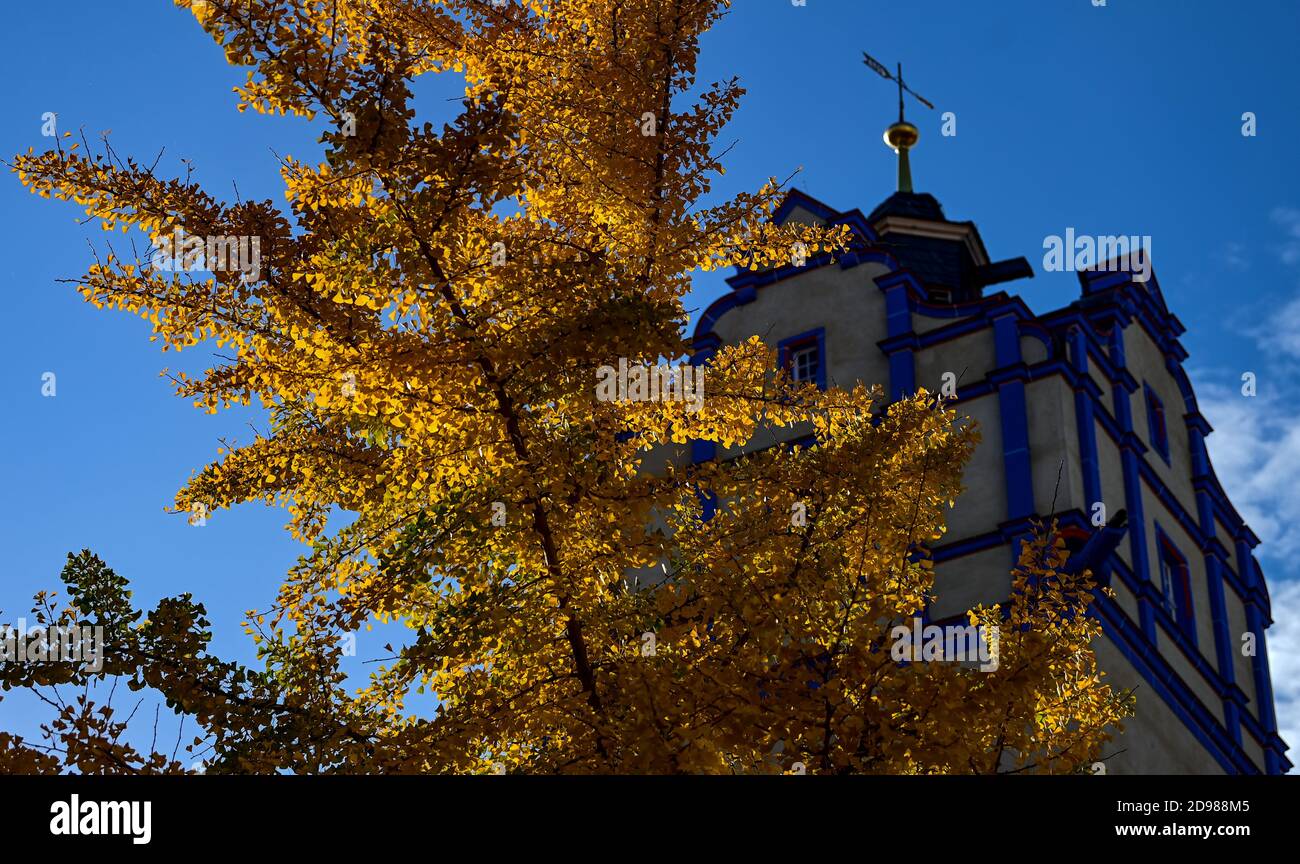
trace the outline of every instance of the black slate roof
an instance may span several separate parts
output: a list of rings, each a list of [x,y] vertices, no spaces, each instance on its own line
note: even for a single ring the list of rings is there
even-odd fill
[[[926,193],[895,192],[872,211],[867,221],[873,223],[887,216],[895,216],[940,221],[946,221],[941,205],[935,197]]]

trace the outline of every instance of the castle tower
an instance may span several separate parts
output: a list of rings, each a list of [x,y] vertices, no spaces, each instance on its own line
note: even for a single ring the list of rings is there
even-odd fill
[[[1106,634],[1096,648],[1109,684],[1137,690],[1137,714],[1107,748],[1107,773],[1284,773],[1291,767],[1276,725],[1265,639],[1270,620],[1268,589],[1253,551],[1259,542],[1224,493],[1208,457],[1204,439],[1212,429],[1198,410],[1179,338],[1185,329],[1166,304],[1154,273],[1106,267],[1078,273],[1079,297],[1067,306],[1038,314],[1000,285],[1035,275],[1024,257],[992,262],[973,222],[949,220],[936,197],[913,192],[909,153],[919,135],[901,118],[885,132],[886,143],[898,153],[898,189],[870,213],[837,210],[800,192],[789,193],[773,220],[849,227],[857,240],[851,253],[811,258],[802,266],[739,272],[728,280],[729,290],[703,312],[694,334],[695,363],[705,362],[717,348],[762,333],[777,346],[781,361],[821,387],[881,383],[894,400],[921,387],[936,393],[955,386],[955,409],[979,422],[983,438],[965,472],[966,491],[950,514],[944,544],[935,548],[937,601],[927,616],[940,624],[979,604],[1007,598],[1018,541],[1028,535],[1034,520],[1058,518],[1072,549],[1079,551],[1102,529],[1107,536],[1088,545],[1089,567],[1117,596],[1099,595],[1094,607]],[[695,442],[692,459],[728,458],[711,444]],[[1254,655],[1242,650],[1253,639]]]

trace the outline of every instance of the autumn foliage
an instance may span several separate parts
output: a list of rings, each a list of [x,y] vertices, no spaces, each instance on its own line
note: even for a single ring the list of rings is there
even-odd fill
[[[109,253],[79,280],[88,302],[145,316],[164,350],[219,349],[223,359],[200,377],[178,377],[178,393],[208,412],[246,403],[267,409],[269,433],[222,450],[175,497],[178,512],[210,514],[252,500],[285,507],[305,553],[284,580],[276,604],[247,621],[266,667],[258,672],[209,656],[205,612],[186,594],[145,615],[131,608],[123,580],[87,552],[69,560],[69,607],[47,614],[111,624],[114,647],[102,673],[156,691],[198,726],[212,772],[757,772],[894,773],[1086,770],[1128,702],[1100,681],[1090,643],[1098,635],[1088,578],[1060,573],[1067,552],[1047,535],[1024,546],[1014,592],[1004,609],[973,610],[972,617],[1002,632],[998,672],[891,659],[889,631],[932,600],[933,570],[922,544],[937,539],[977,434],[927,393],[890,405],[868,386],[822,391],[773,373],[773,353],[757,338],[721,349],[709,360],[703,404],[596,399],[598,366],[684,358],[690,274],[730,265],[759,268],[789,261],[792,248],[840,253],[851,244],[846,232],[769,223],[781,184],[719,203],[705,203],[722,166],[715,140],[743,94],[736,80],[700,85],[695,74],[700,36],[727,11],[718,0],[337,0],[179,0],[250,79],[238,92],[238,109],[329,120],[321,161],[282,160],[286,202],[229,202],[116,155],[67,145],[15,158],[14,170],[34,193],[77,202],[94,220],[156,240],[174,234],[259,237],[261,272],[175,272]],[[52,749],[0,735],[0,768],[8,770],[183,771],[179,760],[122,745],[122,731],[85,704],[59,707]],[[408,633],[359,690],[339,671],[340,635],[377,623],[404,625]],[[432,74],[464,76],[464,101],[454,121],[438,129],[414,115],[413,81]],[[816,447],[770,447],[700,464],[661,455],[699,439],[731,448],[781,429],[814,433]],[[85,683],[66,667],[0,665],[5,688]]]

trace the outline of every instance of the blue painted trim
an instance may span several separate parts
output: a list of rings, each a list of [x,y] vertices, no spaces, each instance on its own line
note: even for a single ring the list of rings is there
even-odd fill
[[[1220,679],[1238,695],[1224,700],[1225,723],[1237,743],[1241,744],[1241,718],[1250,715],[1244,709],[1245,702],[1244,693],[1237,687],[1233,644],[1230,632],[1224,587],[1224,572],[1231,572],[1227,564],[1228,551],[1217,538],[1212,502],[1201,481],[1210,474],[1208,455],[1204,438],[1210,426],[1194,409],[1195,403],[1188,381],[1187,389],[1183,389],[1184,402],[1193,408],[1186,416],[1186,422],[1199,527],[1204,538],[1211,542],[1202,544],[1207,589],[1215,647],[1215,658]]]
[[[1233,736],[1216,715],[1179,676],[1170,664],[1136,624],[1131,621],[1118,602],[1098,592],[1092,608],[1102,624],[1108,638],[1189,731],[1225,771],[1235,774],[1261,773],[1259,769],[1242,749],[1239,736]],[[1009,524],[1005,530],[973,537],[933,549],[935,564],[1005,545],[1005,535],[1016,535],[1017,527]],[[1130,585],[1136,584],[1136,578],[1116,554],[1112,554],[1095,575],[1099,584],[1104,584],[1112,572]],[[1279,753],[1277,761],[1266,757],[1268,773],[1284,773],[1291,764]],[[1089,524],[1082,513],[1072,511],[1061,516],[1061,523],[1083,527]],[[1179,647],[1194,664],[1200,654],[1184,644]],[[1210,671],[1202,659],[1200,672]]]
[[[994,531],[968,538],[941,546],[932,548],[932,558],[936,564],[1006,545],[1006,540],[1001,531]]]
[[[992,327],[995,318],[1008,315],[1016,318],[1022,331],[1033,327],[1033,315],[1019,298],[1009,298],[1004,293],[985,298],[977,303],[951,307],[950,310],[959,310],[959,314],[933,314],[925,304],[918,301],[912,302],[912,312],[919,316],[942,319],[958,318],[954,323],[930,330],[918,336],[918,347],[927,348]],[[884,285],[887,277],[879,277],[876,283]],[[1042,339],[1042,335],[1029,329],[1030,334]]]
[[[937,319],[944,319],[963,318],[982,315],[988,307],[987,298],[963,303],[945,304],[941,305],[920,300],[916,303],[915,311],[920,316]]]
[[[915,336],[912,329],[911,312],[913,305],[913,292],[920,288],[910,273],[905,271],[886,275],[875,280],[885,299],[887,331],[888,338],[880,343],[880,347],[887,357],[890,371],[889,393],[891,401],[899,401],[916,391],[914,354]]]
[[[879,277],[874,281],[885,294],[887,337],[895,337],[911,334],[913,330],[911,319],[913,291],[918,293],[922,289],[911,274],[905,271],[899,271]]]
[[[1199,699],[1133,623],[1115,601],[1100,592],[1092,607],[1103,626],[1104,631],[1114,645],[1223,769],[1230,774],[1245,774],[1260,773],[1258,769],[1226,732],[1218,720]]]
[[[1129,524],[1142,524],[1141,484],[1143,480],[1195,540],[1202,544],[1205,532],[1200,531],[1145,459],[1137,458],[1147,449],[1132,431],[1131,407],[1127,397],[1140,386],[1123,367],[1122,331],[1112,338],[1117,362],[1111,360],[1092,337],[1090,321],[1082,320],[1078,338],[1087,350],[1079,352],[1076,341],[1074,357],[1085,361],[1068,366],[1056,360],[1037,364],[1026,375],[1016,370],[998,372],[959,391],[959,398],[986,394],[990,378],[1005,384],[1024,377],[1034,381],[1055,374],[1063,375],[1076,394],[1076,409],[1082,403],[1082,415],[1092,414],[1094,419],[1130,457],[1126,466],[1126,498],[1138,504],[1129,511],[1137,516]],[[1248,731],[1255,719],[1239,708],[1244,704],[1244,693],[1210,664],[1172,618],[1165,613],[1151,576],[1143,530],[1139,553],[1134,556],[1140,570],[1147,574],[1142,582],[1116,558],[1115,572],[1122,573],[1145,615],[1142,643],[1160,665],[1169,665],[1160,657],[1155,642],[1155,631],[1160,628],[1222,700],[1223,714],[1228,728],[1219,727],[1219,745],[1232,747],[1231,756],[1218,759],[1238,766],[1239,770],[1255,770],[1240,749],[1242,718]],[[934,550],[936,563],[997,547],[998,534],[985,534]],[[1114,384],[1117,415],[1125,418],[1123,422],[1116,420],[1101,401],[1101,390],[1087,373],[1086,361],[1096,362],[1103,375]],[[967,320],[924,334],[923,339],[931,345],[979,329]],[[1095,426],[1084,423],[1080,431],[1081,462],[1100,466],[1096,450]],[[1187,687],[1170,669],[1166,678],[1166,688]],[[1196,699],[1188,689],[1180,698],[1185,702]],[[1276,770],[1279,764],[1270,753],[1270,770]],[[1198,713],[1214,716],[1201,704]],[[1184,711],[1184,722],[1190,722],[1191,714]],[[1085,478],[1085,491],[1091,482]],[[1211,547],[1222,546],[1212,541]]]
[[[821,201],[797,189],[793,189],[788,192],[783,200],[771,216],[771,221],[776,224],[784,224],[792,212],[797,208],[805,209],[821,220],[829,222],[839,219],[840,213]]]
[[[1057,361],[1045,361],[1028,368],[1028,380],[1035,381],[1060,373],[1074,390],[1079,417],[1090,412],[1118,447],[1122,444],[1141,454],[1147,449],[1135,435],[1123,433],[1121,426],[1100,400],[1100,389],[1087,373],[1087,369],[1080,370]],[[1217,540],[1206,535],[1187,514],[1173,493],[1145,460],[1138,460],[1138,474],[1199,546],[1218,546]],[[1080,431],[1080,454],[1083,464],[1101,464],[1096,455],[1095,430],[1084,422]],[[973,382],[958,390],[958,400],[978,398],[989,393],[989,378],[1004,381],[1016,373],[996,373],[981,382]],[[1071,324],[1078,325],[1088,344],[1087,361],[1096,361],[1092,352],[1093,340],[1084,328],[1089,326],[1087,320],[1069,318]],[[1239,595],[1245,596],[1247,592],[1235,573],[1226,568],[1227,577]],[[1127,373],[1121,367],[1103,370],[1115,379]],[[1122,394],[1130,387],[1138,387],[1135,382],[1125,387],[1121,378],[1118,389]],[[1190,421],[1197,425],[1205,424],[1198,414]],[[1086,476],[1086,493],[1093,481]],[[1089,500],[1100,500],[1100,490],[1094,499],[1089,493]],[[1231,522],[1231,517],[1221,516],[1223,522]],[[1122,346],[1118,346],[1117,355],[1122,358]],[[1134,491],[1129,490],[1133,500],[1137,500]],[[1080,357],[1076,345],[1074,357]]]
[[[890,392],[890,401],[899,401],[916,392],[914,359],[911,350],[905,350],[889,354]]]
[[[1277,728],[1274,697],[1270,672],[1265,631],[1268,625],[1264,611],[1253,599],[1246,600],[1245,609],[1248,630],[1255,634],[1255,656],[1250,660],[1256,691],[1256,700],[1259,705],[1259,722],[1269,737],[1270,747],[1266,748],[1266,757],[1271,763],[1280,767],[1284,763],[1289,767],[1289,762],[1284,755],[1285,746],[1277,734]],[[1252,581],[1263,579],[1253,556],[1247,553],[1247,563]],[[1245,545],[1239,543],[1239,550]]]
[[[916,336],[917,344],[919,348],[930,348],[971,334],[989,329],[991,323],[983,314],[971,317],[963,318],[954,323],[925,332]]]
[[[721,338],[710,331],[696,336],[692,342],[693,351],[690,361],[692,365],[700,365],[711,359],[721,345]]]
[[[1210,604],[1211,621],[1215,638],[1215,657],[1219,678],[1238,693],[1242,693],[1235,685],[1235,670],[1228,624],[1223,581],[1217,556],[1207,555],[1205,559],[1207,578],[1207,592]],[[1227,728],[1239,745],[1241,744],[1241,717],[1243,713],[1237,699],[1227,698],[1223,704]]]
[[[1129,516],[1130,553],[1135,575],[1149,587],[1151,580],[1151,573],[1145,529],[1146,524],[1140,479],[1140,444],[1134,436],[1129,391],[1124,388],[1114,388],[1113,395],[1116,418],[1122,435],[1117,442],[1120,449],[1126,510]],[[1140,619],[1143,632],[1153,645],[1156,639],[1154,616],[1150,599],[1146,592],[1138,594]],[[1119,366],[1124,366],[1122,332],[1117,327],[1112,333],[1117,335],[1112,340],[1112,358]]]
[[[711,332],[716,323],[724,314],[737,306],[736,293],[732,291],[725,294],[708,306],[697,323],[693,340],[697,345],[702,340],[709,338],[717,339],[719,338]]]
[[[1027,336],[1038,340],[1044,347],[1047,360],[1053,359],[1056,353],[1056,347],[1053,342],[1050,330],[1035,320],[1020,321],[1020,332],[1022,336]]]
[[[937,562],[1015,542],[1027,529],[1033,508],[1025,400],[1027,383],[1060,374],[1074,393],[1085,497],[1101,499],[1096,426],[1113,439],[1120,453],[1129,526],[1131,570],[1114,554],[1101,581],[1116,573],[1138,600],[1138,626],[1110,601],[1116,622],[1107,630],[1112,640],[1226,770],[1255,771],[1241,749],[1242,728],[1260,742],[1270,773],[1290,767],[1277,732],[1263,631],[1270,623],[1267,589],[1251,551],[1260,542],[1231,504],[1211,466],[1203,442],[1211,427],[1200,414],[1181,363],[1188,355],[1177,339],[1186,329],[1167,309],[1157,279],[1138,286],[1127,273],[1079,273],[1085,299],[1043,316],[1035,316],[1021,300],[1001,293],[959,307],[929,304],[924,287],[887,252],[874,246],[877,236],[859,212],[839,213],[801,194],[798,203],[826,220],[848,225],[864,243],[835,259],[842,270],[875,260],[892,271],[874,281],[885,294],[888,337],[879,344],[891,367],[890,394],[896,399],[915,389],[915,356],[918,351],[993,326],[998,365],[984,379],[959,388],[958,402],[998,393],[1003,427],[1009,518],[997,531],[934,550]],[[1123,333],[1133,323],[1159,348],[1183,398],[1193,469],[1197,517],[1193,518],[1156,473],[1145,453],[1154,448],[1168,461],[1168,448],[1147,447],[1134,431],[1132,395],[1142,387],[1125,367]],[[1215,634],[1214,663],[1209,662],[1163,609],[1152,572],[1142,496],[1144,485],[1196,543],[1205,557],[1210,612]],[[823,254],[801,268],[784,267],[762,272],[743,271],[727,281],[734,290],[709,306],[694,333],[697,350],[718,342],[712,326],[729,310],[756,297],[757,289],[835,262]],[[1235,682],[1235,646],[1228,633],[1226,585],[1240,595],[1260,649],[1252,665],[1260,718],[1243,709],[1249,701]],[[1224,729],[1160,654],[1156,636],[1161,628],[1223,701]],[[1047,350],[1047,360],[1027,367],[1018,349],[1022,334],[1038,338]],[[913,331],[913,314],[952,322],[922,334]],[[1238,563],[1229,567],[1229,551],[1215,534],[1216,519],[1228,527]],[[1091,377],[1090,368],[1111,384],[1108,392]],[[1166,443],[1171,418],[1166,410]]]
[[[959,404],[990,395],[996,391],[994,385],[986,379],[965,385],[959,386],[956,395],[955,402]]]
[[[1006,314],[993,319],[993,325],[995,344],[995,368],[1000,370],[1019,365],[1023,362],[1020,346],[1018,322],[1014,315]]]
[[[1227,631],[1226,602],[1222,582],[1231,581],[1239,595],[1245,597],[1249,593],[1236,575],[1219,557],[1226,559],[1227,552],[1213,535],[1209,535],[1191,520],[1171,491],[1164,484],[1151,467],[1143,460],[1140,465],[1141,478],[1147,484],[1193,540],[1208,550],[1206,554],[1209,594],[1216,637],[1216,653],[1217,668],[1209,667],[1196,644],[1188,640],[1171,617],[1167,616],[1152,582],[1138,583],[1132,576],[1130,589],[1139,599],[1150,596],[1153,606],[1153,621],[1163,625],[1167,635],[1223,698],[1223,711],[1231,737],[1240,742],[1243,724],[1249,729],[1258,723],[1249,712],[1244,711],[1245,695],[1235,684],[1235,672],[1231,653],[1236,647]],[[1269,735],[1268,730],[1262,728],[1262,734]],[[1268,748],[1268,744],[1261,743],[1261,747]]]
[[[1140,467],[1141,478],[1183,529],[1203,551],[1214,548],[1216,541],[1206,535],[1151,466],[1144,461]],[[1224,578],[1243,600],[1251,593],[1250,588],[1240,579],[1239,575],[1230,571],[1224,573]]]

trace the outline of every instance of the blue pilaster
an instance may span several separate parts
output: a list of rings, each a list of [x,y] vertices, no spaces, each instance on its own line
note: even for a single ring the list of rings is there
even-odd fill
[[[720,339],[715,333],[710,333],[698,335],[694,341],[694,352],[690,358],[691,366],[705,366],[716,352],[721,343]],[[716,442],[696,439],[691,439],[690,445],[692,462],[696,464],[714,459],[717,453],[717,447]]]
[[[1256,692],[1259,722],[1270,739],[1277,740],[1277,727],[1267,650],[1266,631],[1269,621],[1266,611],[1257,600],[1261,592],[1256,590],[1262,579],[1249,544],[1244,535],[1237,537],[1236,544],[1239,571],[1249,590],[1243,600],[1248,631],[1255,635],[1255,653],[1251,663]],[[1269,773],[1281,773],[1286,771],[1284,754],[1270,743],[1265,749]]]
[[[1085,511],[1091,515],[1092,504],[1102,501],[1099,460],[1097,451],[1096,424],[1093,408],[1094,401],[1100,394],[1100,390],[1089,376],[1088,363],[1087,336],[1080,327],[1072,327],[1068,335],[1071,365],[1079,375],[1080,388],[1075,390],[1075,411],[1085,499]]]
[[[1203,550],[1210,610],[1215,642],[1215,658],[1220,677],[1226,685],[1235,685],[1234,647],[1229,628],[1224,587],[1224,570],[1227,566],[1222,543],[1217,540],[1212,501],[1207,491],[1209,479],[1209,463],[1205,439],[1211,427],[1199,413],[1188,413],[1186,420],[1199,527],[1206,541]],[[1239,688],[1228,686],[1224,699],[1224,719],[1229,733],[1237,743],[1241,744],[1241,709]]]
[[[919,292],[919,287],[912,276],[905,272],[894,272],[878,278],[876,282],[884,294],[886,309],[887,338],[879,344],[888,359],[890,372],[889,401],[897,401],[915,392],[915,363],[916,337],[912,329],[910,290]]]
[[[1113,387],[1114,413],[1122,435],[1119,443],[1129,530],[1130,551],[1134,573],[1143,589],[1138,594],[1140,624],[1144,634],[1151,644],[1156,645],[1156,632],[1152,597],[1154,593],[1146,535],[1146,522],[1142,497],[1139,460],[1145,448],[1134,432],[1131,402],[1131,394],[1138,389],[1137,381],[1126,375],[1126,381]],[[1110,331],[1109,348],[1111,364],[1118,369],[1127,371],[1123,337],[1123,327],[1117,321]]]
[[[998,392],[1006,488],[1008,521],[1022,519],[1033,515],[1035,511],[1030,457],[1026,394],[1027,371],[1020,350],[1018,319],[1011,313],[994,318],[996,370],[988,375]]]

